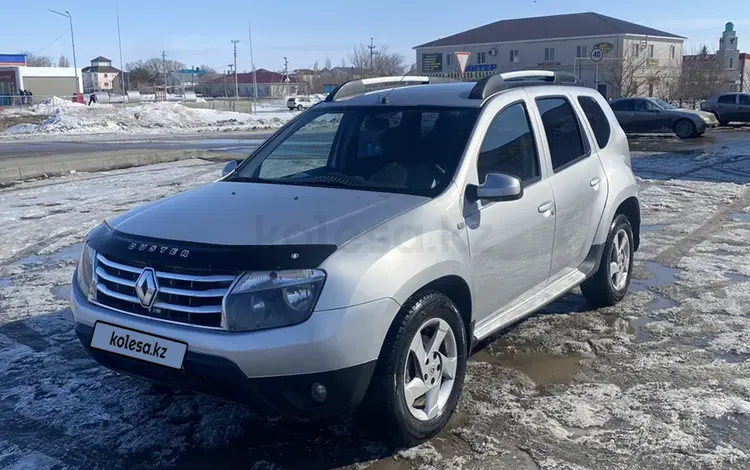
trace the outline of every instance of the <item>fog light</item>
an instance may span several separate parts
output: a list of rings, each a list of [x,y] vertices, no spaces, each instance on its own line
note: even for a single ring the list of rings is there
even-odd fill
[[[321,404],[325,402],[327,398],[327,388],[320,383],[317,382],[312,384],[311,389],[311,396],[313,401],[317,403]]]

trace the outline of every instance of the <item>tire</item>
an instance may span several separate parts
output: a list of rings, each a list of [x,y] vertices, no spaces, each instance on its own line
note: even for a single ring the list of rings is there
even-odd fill
[[[696,128],[695,124],[691,121],[687,119],[679,119],[674,125],[673,129],[675,133],[679,138],[684,139],[690,138],[696,136]]]
[[[631,281],[632,274],[634,238],[631,225],[627,217],[623,214],[617,214],[611,225],[598,270],[593,276],[582,283],[580,287],[583,295],[588,301],[598,307],[603,307],[615,305],[623,299],[627,292]],[[621,243],[622,235],[626,238],[628,245],[624,252],[628,258],[622,260],[616,255],[615,238]],[[622,272],[623,267],[627,267],[624,281],[616,282],[614,272],[615,266]]]
[[[296,109],[299,111],[302,111],[303,110],[303,106],[302,105],[298,105]]]
[[[358,416],[368,424],[377,426],[399,446],[413,446],[438,434],[449,421],[458,403],[465,375],[468,350],[465,325],[454,303],[443,293],[432,291],[418,293],[404,305],[393,323],[385,340],[371,384],[358,410]],[[446,331],[437,356],[423,357],[418,363],[422,365],[417,372],[417,355],[412,349],[421,345],[424,353],[429,353],[430,342],[434,337],[428,336],[431,330],[435,335],[438,329]],[[421,404],[425,406],[429,392],[438,406],[434,407],[435,415],[431,417],[425,409],[418,409]],[[409,407],[407,400],[407,382],[415,385],[412,390],[430,390],[425,394],[414,393],[411,397],[416,398]],[[454,358],[449,363],[445,358]],[[428,333],[424,340],[422,333]],[[444,366],[451,363],[455,366]],[[419,342],[414,341],[419,336]]]

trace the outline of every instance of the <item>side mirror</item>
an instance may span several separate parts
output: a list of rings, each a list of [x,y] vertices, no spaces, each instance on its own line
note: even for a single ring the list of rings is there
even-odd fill
[[[479,186],[469,186],[469,196],[473,203],[478,200],[491,201],[509,201],[521,199],[523,195],[523,187],[522,183],[517,177],[503,173],[488,173],[485,178],[485,182]]]
[[[222,171],[222,178],[233,172],[239,164],[239,160],[232,160],[225,165]]]

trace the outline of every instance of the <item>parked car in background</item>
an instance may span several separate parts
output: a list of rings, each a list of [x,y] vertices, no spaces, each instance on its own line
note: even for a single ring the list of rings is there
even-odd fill
[[[717,93],[701,104],[701,110],[713,113],[721,125],[727,125],[731,122],[750,122],[750,93]]]
[[[611,101],[610,105],[621,126],[626,133],[654,133],[673,132],[680,138],[688,138],[697,137],[705,133],[708,128],[718,127],[719,123],[715,116],[701,111],[678,108],[664,101],[651,98],[640,98],[624,98]]]
[[[307,96],[290,96],[287,100],[287,107],[291,110],[297,110],[301,111],[309,108],[320,100],[314,100]]]

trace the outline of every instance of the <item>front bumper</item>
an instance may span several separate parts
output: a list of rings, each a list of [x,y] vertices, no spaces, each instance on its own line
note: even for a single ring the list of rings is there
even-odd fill
[[[339,415],[352,410],[360,403],[368,387],[375,367],[376,360],[348,368],[325,372],[299,375],[258,378],[249,378],[231,361],[225,358],[188,351],[181,370],[173,369],[91,348],[90,344],[93,328],[76,322],[75,330],[82,344],[96,361],[110,369],[157,382],[187,389],[246,405],[258,413],[270,416],[278,415],[299,419],[319,419]],[[311,390],[314,383],[323,384],[327,390],[327,399],[322,403],[317,403],[312,399]]]
[[[257,411],[302,418],[317,418],[345,412],[359,403],[368,385],[388,329],[400,307],[393,299],[384,299],[348,308],[314,312],[308,320],[298,325],[253,332],[230,332],[165,322],[109,309],[88,302],[78,288],[74,277],[71,292],[71,305],[77,333],[84,346],[98,362],[115,370],[190,389],[249,405]],[[187,343],[188,348],[182,370],[176,370],[90,348],[90,337],[97,320]],[[329,399],[323,404],[312,406],[310,388],[315,381],[327,386]]]

